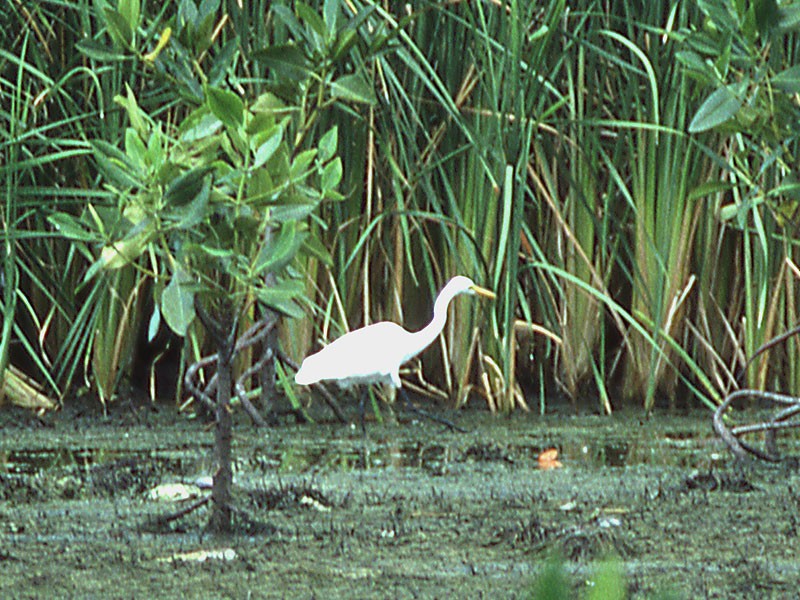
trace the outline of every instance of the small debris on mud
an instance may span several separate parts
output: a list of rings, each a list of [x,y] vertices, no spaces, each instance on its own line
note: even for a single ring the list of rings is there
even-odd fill
[[[297,508],[311,508],[321,512],[329,512],[335,504],[320,491],[312,486],[290,484],[288,485],[280,485],[266,489],[257,489],[249,492],[248,496],[254,507],[260,511],[267,511]]]
[[[164,562],[168,563],[185,562],[203,563],[209,561],[231,561],[237,558],[237,553],[231,548],[223,549],[199,550],[177,553],[170,556],[157,558],[155,562]]]
[[[747,493],[759,490],[759,488],[753,484],[742,475],[731,475],[724,473],[705,472],[693,474],[685,478],[682,485],[682,491],[687,492],[695,490],[710,491],[724,491],[740,493]]]

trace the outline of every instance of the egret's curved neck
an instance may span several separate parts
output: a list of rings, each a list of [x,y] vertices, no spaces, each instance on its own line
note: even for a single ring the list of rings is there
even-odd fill
[[[414,333],[415,340],[417,348],[415,352],[406,358],[407,360],[415,356],[433,342],[442,331],[446,323],[448,312],[448,308],[451,301],[460,292],[446,286],[438,296],[435,302],[433,312],[433,318],[429,324],[419,331]]]

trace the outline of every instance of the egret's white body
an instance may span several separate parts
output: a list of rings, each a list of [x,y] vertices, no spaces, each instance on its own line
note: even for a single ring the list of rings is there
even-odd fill
[[[495,297],[492,292],[478,286],[468,277],[458,276],[450,280],[437,297],[434,306],[432,321],[420,331],[410,332],[394,322],[380,322],[347,333],[316,353],[305,358],[295,377],[296,383],[306,385],[326,380],[335,381],[339,386],[347,388],[360,384],[387,383],[396,388],[402,387],[399,371],[401,366],[430,345],[442,331],[446,322],[448,306],[453,298],[464,293]]]

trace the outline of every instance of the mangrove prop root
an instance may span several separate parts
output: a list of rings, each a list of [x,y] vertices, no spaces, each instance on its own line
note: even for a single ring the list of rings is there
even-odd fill
[[[169,514],[156,517],[155,522],[157,525],[162,527],[193,512],[208,503],[211,499],[211,495],[209,494],[184,507],[177,511]]]
[[[216,373],[209,379],[205,386],[201,387],[199,375],[200,370],[219,363],[219,355],[215,353],[201,358],[188,367],[183,381],[190,393],[207,407],[213,410],[216,404],[211,395],[215,392],[218,378]],[[272,348],[267,348],[256,363],[246,370],[234,383],[234,390],[243,407],[254,423],[259,426],[266,426],[266,422],[249,400],[246,395],[244,382],[258,371],[264,363],[272,359],[274,355]],[[270,331],[276,324],[277,320],[273,317],[260,320],[255,323],[239,338],[234,346],[234,354],[239,353],[264,339]],[[206,328],[211,328],[212,334],[221,337],[222,335],[209,315],[204,312],[201,320]]]
[[[234,385],[234,390],[242,406],[255,424],[259,426],[267,426],[266,421],[246,396],[245,382],[252,376],[260,371],[265,364],[276,358],[295,370],[299,368],[298,364],[278,349],[267,348],[256,362],[243,372]],[[204,386],[200,382],[200,371],[218,363],[218,355],[214,353],[200,359],[189,366],[185,374],[184,381],[186,387],[190,393],[210,410],[214,410],[216,403],[212,396],[216,392],[217,374],[213,374]],[[240,352],[264,340],[277,323],[275,316],[265,318],[255,323],[240,337],[235,346],[235,353]],[[346,423],[347,419],[332,394],[326,388],[321,388],[322,396],[324,400],[341,423]],[[204,313],[204,319],[210,321],[210,317]]]
[[[778,431],[784,429],[800,428],[800,418],[794,419],[800,412],[800,397],[771,392],[748,389],[740,389],[729,394],[715,412],[713,420],[714,429],[734,454],[741,459],[750,455],[769,462],[777,462],[783,459],[777,450],[776,437]],[[777,411],[770,420],[752,424],[729,427],[725,420],[725,414],[737,399],[752,398],[785,407]],[[791,337],[800,333],[800,324],[773,338],[758,348],[748,360],[737,378],[737,382],[741,383],[748,369],[754,362],[757,357],[784,342]],[[764,433],[764,450],[743,440],[742,436],[753,433]]]
[[[729,394],[715,412],[713,420],[714,429],[732,452],[741,459],[749,455],[770,462],[778,462],[783,459],[778,452],[775,440],[778,431],[787,429],[800,428],[800,418],[796,418],[800,413],[800,397],[771,392],[750,389],[736,390]],[[783,407],[775,413],[770,420],[751,424],[729,427],[725,419],[725,415],[734,402],[745,398],[753,398]],[[764,450],[743,440],[742,436],[753,433],[764,433],[765,437]]]

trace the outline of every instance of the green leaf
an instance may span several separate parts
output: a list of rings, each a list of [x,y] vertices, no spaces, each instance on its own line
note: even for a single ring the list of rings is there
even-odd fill
[[[174,180],[165,193],[165,198],[169,204],[183,205],[193,200],[201,190],[206,176],[213,170],[213,166],[209,165],[199,167],[195,168],[183,174]]]
[[[150,344],[155,338],[157,334],[160,327],[161,319],[161,312],[159,308],[158,304],[156,304],[148,324],[148,329],[147,340]]]
[[[769,34],[774,29],[778,27],[779,23],[779,14],[777,0],[758,0],[754,3],[755,19],[756,27],[762,36]]]
[[[782,32],[797,31],[800,27],[800,4],[796,2],[795,3],[789,4],[779,9],[779,28]]]
[[[263,167],[252,172],[247,182],[247,202],[254,207],[262,208],[275,202],[276,198],[280,196],[280,190],[275,188],[272,179],[268,170]]]
[[[738,112],[742,105],[742,95],[745,89],[746,82],[741,82],[716,89],[701,105],[691,122],[688,129],[690,133],[697,133],[709,130],[729,120]]]
[[[132,126],[142,137],[147,137],[150,131],[149,116],[139,107],[134,93],[130,87],[126,83],[126,96],[118,95],[114,97],[114,102],[119,105],[125,108]]]
[[[742,208],[737,204],[731,203],[726,205],[721,206],[719,212],[719,217],[721,221],[726,222],[731,220],[739,214]]]
[[[286,44],[284,45],[275,45],[260,50],[256,52],[256,58],[267,67],[273,70],[279,74],[292,80],[301,81],[306,79],[312,72],[311,64],[301,50],[295,44]]]
[[[226,130],[226,135],[221,136],[220,142],[222,149],[227,156],[227,161],[238,167],[244,167],[241,157],[247,154],[250,149],[247,137],[243,127]]]
[[[306,233],[298,231],[297,222],[291,221],[283,224],[279,231],[273,232],[270,241],[263,245],[257,258],[254,269],[254,275],[258,277],[270,272],[278,272],[288,265],[294,258],[306,237]]]
[[[134,175],[134,166],[126,155],[116,147],[103,140],[94,140],[90,142],[93,150],[95,160],[100,171],[105,178],[118,187],[125,189],[141,187],[142,183]]]
[[[323,7],[324,21],[326,26],[328,37],[332,38],[337,28],[339,15],[339,6],[340,0],[325,0]]]
[[[319,37],[322,41],[326,39],[326,28],[325,23],[320,15],[314,11],[311,7],[298,0],[295,3],[295,9],[300,20],[306,23]]]
[[[80,52],[89,58],[99,62],[116,62],[126,60],[127,56],[117,50],[112,46],[108,46],[96,40],[90,39],[85,39],[78,42],[75,46]]]
[[[132,49],[132,45],[133,31],[130,26],[127,19],[119,12],[109,7],[103,7],[103,14],[108,31],[115,43],[124,48],[130,50]]]
[[[777,74],[772,78],[771,82],[774,87],[784,92],[791,94],[800,93],[800,65],[794,65]]]
[[[274,207],[271,212],[271,216],[274,221],[280,223],[291,221],[298,221],[306,219],[318,206],[319,201],[302,204],[288,204]]]
[[[181,141],[186,142],[194,142],[213,135],[219,131],[222,126],[222,121],[219,119],[204,106],[191,114],[179,127]]]
[[[326,200],[334,201],[338,202],[343,200],[347,197],[335,190],[331,189],[332,190],[326,190],[323,196]]]
[[[675,57],[677,61],[689,69],[699,73],[708,74],[712,72],[711,66],[705,61],[701,55],[694,51],[690,50],[676,52]]]
[[[698,0],[697,3],[701,10],[706,13],[716,28],[727,34],[733,34],[737,33],[740,27],[739,19],[736,15],[734,6],[726,0],[722,2],[711,2],[707,0]]]
[[[97,241],[97,235],[91,231],[77,218],[71,214],[58,212],[48,216],[47,220],[66,238],[74,241],[93,242]]]
[[[254,158],[253,169],[257,169],[265,164],[274,154],[279,147],[283,139],[283,129],[280,127],[276,127],[276,132],[271,135],[268,139],[257,148]]]
[[[196,54],[201,54],[206,52],[214,42],[213,32],[214,28],[217,23],[217,17],[216,12],[219,7],[219,2],[200,2],[197,23],[192,42]]]
[[[285,25],[289,30],[294,38],[300,40],[305,40],[305,32],[300,23],[297,19],[292,11],[286,6],[282,4],[277,3],[272,6],[272,10],[277,20]]]
[[[285,103],[273,94],[269,92],[259,95],[256,99],[251,108],[252,112],[257,113],[264,113],[269,115],[274,118],[282,114],[286,114],[290,112],[298,112],[300,107],[287,107]],[[283,127],[288,121],[288,116],[282,123]]]
[[[206,103],[214,115],[227,126],[235,129],[241,126],[244,120],[244,104],[239,96],[229,91],[220,89],[213,87],[206,87]]]
[[[290,172],[290,177],[293,179],[298,179],[304,177],[309,166],[313,161],[317,153],[317,149],[309,149],[298,154],[295,158],[291,165]]]
[[[327,161],[333,158],[336,153],[338,145],[338,126],[334,126],[326,132],[319,141],[319,156],[322,161]]]
[[[316,236],[309,235],[303,242],[302,251],[316,258],[329,267],[333,267],[333,260],[331,255],[327,248],[322,243],[320,239]]]
[[[99,260],[101,268],[108,270],[114,270],[130,264],[139,258],[145,250],[149,242],[152,235],[152,227],[148,227],[133,235],[125,238],[119,241],[108,244],[102,248]]]
[[[135,31],[138,28],[140,15],[140,0],[119,0],[118,9],[119,12],[129,25],[131,31]]]
[[[766,197],[762,195],[757,197],[751,198],[747,201],[743,202],[731,202],[720,207],[719,212],[719,218],[723,221],[728,221],[737,218],[738,222],[736,227],[743,227],[748,218],[747,215],[757,207],[766,202]]]
[[[347,28],[341,32],[334,45],[332,53],[332,61],[339,61],[355,44],[358,40],[358,35],[355,30]]]
[[[129,158],[142,173],[145,173],[147,169],[147,149],[135,129],[129,127],[126,129],[125,138],[125,152]]]
[[[160,308],[165,321],[172,331],[181,336],[185,336],[189,326],[195,318],[194,299],[194,293],[188,284],[192,280],[181,270],[176,270],[162,294]]]
[[[193,34],[199,24],[200,18],[199,12],[196,3],[192,0],[180,0],[178,3],[177,24],[181,30],[185,29],[189,35]]]
[[[162,132],[160,124],[153,130],[147,143],[147,159],[149,164],[154,171],[158,172],[164,167],[166,139]]]
[[[336,157],[333,161],[329,162],[324,168],[322,173],[320,185],[323,193],[333,190],[338,186],[342,178],[343,169],[340,157]]]
[[[304,286],[302,281],[291,279],[286,280],[279,280],[275,284],[268,287],[264,286],[257,289],[256,294],[258,298],[262,303],[284,315],[291,317],[302,317],[303,313],[296,301],[304,294]]]
[[[787,199],[796,200],[800,200],[800,181],[797,180],[798,175],[794,173],[790,173],[785,177],[778,186],[769,191],[769,197],[777,196],[779,201]],[[781,199],[780,196],[785,196],[788,198]]]
[[[732,183],[718,180],[713,180],[704,183],[691,190],[687,199],[691,201],[732,189],[734,187]]]
[[[371,87],[366,83],[362,77],[356,74],[344,75],[331,83],[331,93],[334,98],[339,98],[350,101],[369,104],[375,104],[377,100]]]
[[[203,223],[207,217],[208,211],[208,205],[211,189],[211,178],[208,177],[203,180],[203,185],[193,199],[187,204],[183,206],[177,206],[167,213],[166,218],[175,222],[175,227],[180,230],[191,230]]]
[[[232,72],[235,59],[239,50],[240,40],[236,37],[232,37],[229,41],[216,51],[211,66],[207,71],[208,83],[213,86],[218,86],[224,81],[228,73]]]
[[[226,248],[218,248],[205,244],[201,244],[196,247],[199,249],[210,257],[217,259],[229,259],[234,256],[234,252],[230,249]]]
[[[252,138],[251,143],[251,147],[256,147],[269,137],[275,133],[276,121],[273,111],[269,110],[261,110],[263,106],[259,106],[253,104],[249,107],[253,115],[249,120],[245,128],[245,133]],[[255,103],[259,103],[258,99]]]

